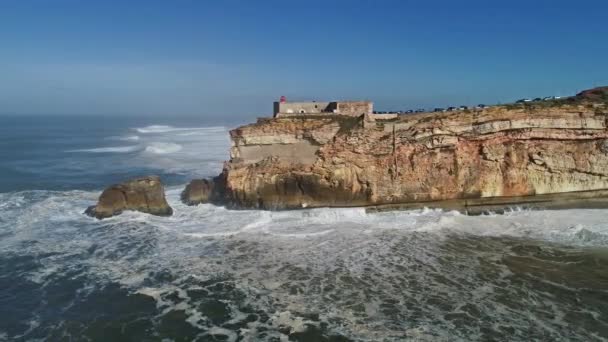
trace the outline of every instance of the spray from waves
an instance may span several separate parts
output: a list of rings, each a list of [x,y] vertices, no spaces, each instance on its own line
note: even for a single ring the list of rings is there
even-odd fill
[[[223,131],[226,129],[220,126],[214,127],[199,127],[183,128],[175,127],[167,125],[150,125],[145,127],[135,128],[135,132],[136,131],[143,134],[150,133],[164,133],[184,131],[195,131],[199,130],[212,131]]]
[[[183,187],[172,187],[167,189],[167,197],[176,210],[171,218],[152,218],[162,226],[170,220],[173,225],[182,227],[179,231],[184,234],[194,233],[226,235],[246,234],[282,235],[294,237],[300,234],[305,237],[324,232],[328,229],[355,234],[364,233],[366,234],[393,230],[408,234],[413,233],[431,233],[441,235],[461,235],[485,237],[503,237],[524,238],[576,246],[608,246],[608,223],[604,218],[606,210],[585,209],[550,211],[541,211],[525,209],[515,210],[499,215],[493,214],[474,216],[465,215],[458,212],[424,208],[419,210],[369,213],[363,208],[321,208],[281,211],[247,210],[232,210],[208,204],[194,207],[184,206],[179,199]],[[203,230],[200,222],[205,222]]]
[[[82,149],[68,150],[64,152],[70,152],[83,153],[129,153],[138,151],[142,148],[136,144],[132,146],[127,146],[109,147],[105,147],[86,149]]]
[[[604,221],[606,210],[579,210],[548,212],[519,211],[504,215],[468,216],[436,210],[420,210],[405,212],[367,213],[361,208],[330,209],[326,208],[276,212],[253,210],[234,211],[212,205],[186,206],[179,201],[181,186],[167,188],[167,198],[175,213],[170,217],[157,217],[131,211],[101,222],[83,215],[81,211],[99,195],[91,192],[28,192],[0,194],[0,216],[0,230],[9,233],[0,240],[0,251],[37,256],[41,267],[27,273],[28,279],[51,293],[62,286],[56,282],[63,277],[88,279],[77,292],[76,302],[106,303],[92,285],[112,281],[136,294],[152,299],[160,312],[149,319],[157,326],[164,327],[167,321],[183,324],[175,340],[194,329],[194,337],[187,340],[222,338],[230,340],[286,340],[285,335],[324,330],[329,334],[339,334],[359,340],[480,340],[479,321],[497,322],[488,328],[494,336],[512,336],[517,341],[539,329],[540,339],[562,335],[567,339],[589,339],[584,329],[569,321],[568,312],[577,312],[588,298],[574,288],[576,283],[554,286],[547,282],[536,291],[533,286],[537,283],[519,269],[530,263],[547,262],[553,269],[559,260],[553,259],[556,254],[568,263],[581,257],[571,248],[565,252],[521,237],[558,241],[569,246],[608,246],[608,227]],[[46,326],[52,307],[35,308],[42,326]],[[587,305],[592,320],[597,308]],[[75,315],[70,308],[79,306],[66,303],[67,313]],[[550,281],[559,281],[563,275],[557,274]],[[544,267],[550,278],[552,268]],[[103,313],[103,305],[93,308]]]
[[[181,150],[182,146],[178,144],[174,143],[164,142],[154,142],[156,143],[151,143],[145,148],[145,152],[157,154],[168,154],[177,152]]]

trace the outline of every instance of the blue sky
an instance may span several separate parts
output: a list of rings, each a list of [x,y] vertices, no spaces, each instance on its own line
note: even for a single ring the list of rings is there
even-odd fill
[[[270,1],[154,1],[2,0],[0,4],[0,114],[50,114],[189,115],[258,116],[270,113],[272,101],[285,94],[289,99],[370,99],[381,110],[502,102],[530,96],[567,95],[586,88],[608,84],[608,1],[466,1],[384,1],[380,0]]]

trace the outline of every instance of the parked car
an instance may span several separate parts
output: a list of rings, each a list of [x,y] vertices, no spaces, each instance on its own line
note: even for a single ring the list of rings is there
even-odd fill
[[[533,100],[534,101],[539,101],[543,100],[539,97],[538,97]]]
[[[483,104],[479,104],[478,103],[477,108],[482,109],[486,108],[487,106]]]
[[[453,107],[451,106],[447,108],[447,111],[452,112],[450,111],[455,111],[456,109],[456,107]]]
[[[423,113],[427,111],[424,109],[418,109],[414,112],[419,113]]]
[[[411,114],[409,113],[414,113],[414,111],[410,109],[411,110],[408,110],[404,113]]]
[[[458,108],[460,110],[467,110],[468,108],[468,106],[465,106],[463,105]]]
[[[443,108],[436,108],[435,107],[434,112],[443,112],[446,110]]]

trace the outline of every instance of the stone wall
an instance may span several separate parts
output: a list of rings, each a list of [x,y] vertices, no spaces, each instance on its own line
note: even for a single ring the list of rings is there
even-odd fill
[[[385,114],[372,114],[372,117],[376,120],[390,120],[397,119],[399,116],[399,114],[395,113],[387,113]]]
[[[317,114],[325,112],[331,112],[330,102],[275,102],[274,109],[274,113],[275,117],[278,113],[295,114]]]
[[[373,103],[366,101],[339,101],[337,102],[274,102],[273,113],[275,117],[288,115],[303,114],[321,114],[334,113],[351,116],[359,116],[367,113],[371,114],[373,111]]]
[[[337,112],[342,115],[357,116],[365,114],[373,114],[373,103],[368,101],[345,101],[343,102],[337,102]]]

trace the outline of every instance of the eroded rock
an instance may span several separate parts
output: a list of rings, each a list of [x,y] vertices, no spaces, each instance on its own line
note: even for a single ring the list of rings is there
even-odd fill
[[[158,176],[148,176],[135,179],[122,183],[113,185],[105,189],[100,196],[97,204],[88,208],[85,212],[88,215],[101,219],[110,217],[121,214],[124,210],[133,210],[160,216],[170,216],[174,212],[167,202],[165,197],[164,188]]]
[[[190,182],[186,187],[181,194],[181,198],[182,202],[188,205],[195,205],[210,202],[213,196],[214,187],[214,183],[212,180],[202,179],[195,179]]]
[[[533,109],[498,107],[484,110],[453,113],[427,113],[403,116],[393,122],[365,124],[365,117],[356,122],[335,122],[325,119],[272,119],[241,127],[231,132],[233,157],[225,166],[222,174],[224,198],[228,203],[238,207],[276,209],[330,206],[353,206],[515,196],[528,196],[608,189],[608,140],[607,117],[590,108],[574,105]],[[299,148],[319,133],[327,134],[326,139],[315,139],[314,151]],[[336,131],[335,123],[342,125]],[[254,155],[250,151],[263,151]]]

